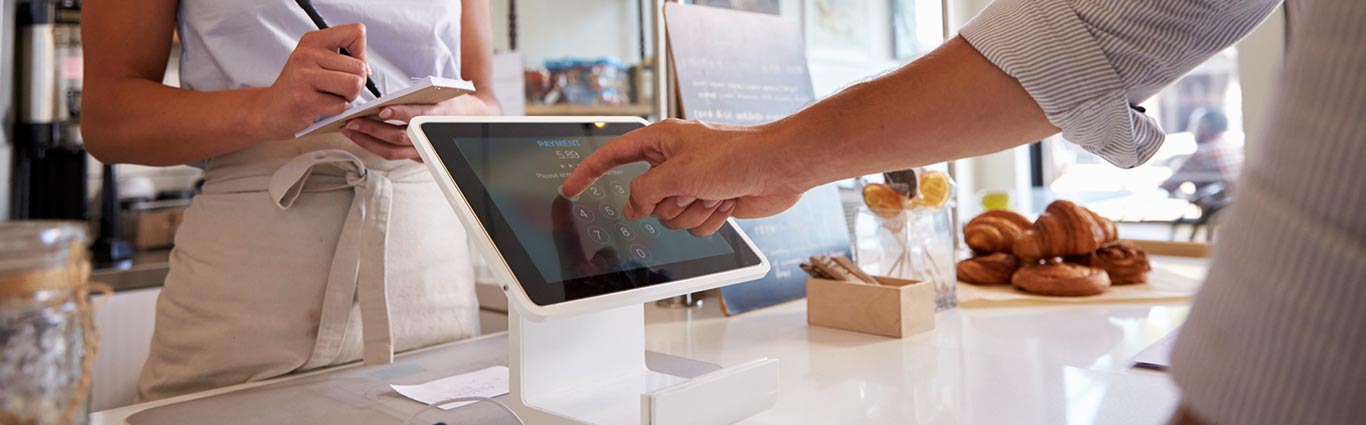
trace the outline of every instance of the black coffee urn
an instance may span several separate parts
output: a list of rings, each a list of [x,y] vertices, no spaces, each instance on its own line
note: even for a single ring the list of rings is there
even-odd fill
[[[11,186],[10,219],[62,219],[89,220],[88,160],[79,131],[79,108],[82,76],[79,35],[79,3],[73,0],[20,0],[16,16],[16,87],[18,95],[15,104],[16,119],[14,123],[13,164]]]

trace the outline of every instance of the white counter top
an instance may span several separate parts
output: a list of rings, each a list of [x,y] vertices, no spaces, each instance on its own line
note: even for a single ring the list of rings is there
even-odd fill
[[[1100,305],[1056,307],[958,309],[938,314],[936,331],[900,340],[806,326],[805,302],[798,301],[726,319],[715,308],[693,311],[647,309],[647,349],[728,365],[763,356],[781,359],[783,391],[776,407],[746,423],[761,424],[1091,424],[1164,424],[1178,401],[1177,390],[1165,373],[1130,369],[1128,359],[1168,334],[1183,322],[1188,309],[1185,305]]]
[[[900,340],[829,329],[807,327],[804,300],[726,318],[711,301],[707,307],[697,310],[647,309],[646,349],[727,365],[761,357],[780,358],[784,390],[776,407],[744,423],[753,424],[1162,424],[1177,403],[1178,393],[1166,374],[1129,368],[1128,358],[1164,337],[1184,320],[1188,308],[1182,304],[1158,305],[1097,305],[1053,307],[959,309],[938,314],[936,331]],[[251,383],[168,400],[94,413],[92,425],[122,424],[129,415],[154,406],[263,384]]]

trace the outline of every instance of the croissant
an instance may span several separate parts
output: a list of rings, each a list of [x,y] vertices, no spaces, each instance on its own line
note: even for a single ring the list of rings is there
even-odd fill
[[[968,246],[980,254],[1003,252],[1007,253],[1011,252],[1015,242],[1031,224],[1027,218],[1015,212],[1006,210],[995,210],[985,212],[968,222],[964,228],[964,237]]]
[[[1098,249],[1106,243],[1117,240],[1117,231],[1115,223],[1069,201],[1059,200],[1050,204],[1038,220],[1017,239],[1013,246],[1013,253],[1023,261],[1031,263],[1044,259],[1056,257],[1087,254]]]
[[[1101,248],[1091,255],[1084,258],[1081,263],[1106,270],[1111,282],[1115,285],[1142,283],[1146,281],[1146,272],[1150,271],[1151,267],[1145,251],[1128,243],[1115,243]]]
[[[1023,267],[1014,274],[1011,280],[1012,285],[1027,292],[1053,296],[1082,296],[1093,295],[1101,293],[1111,286],[1111,281],[1103,269],[1051,259],[1042,264]]]
[[[956,268],[959,280],[969,283],[982,284],[1009,284],[1012,276],[1020,266],[1018,259],[1011,254],[1001,252],[970,258],[959,262]]]

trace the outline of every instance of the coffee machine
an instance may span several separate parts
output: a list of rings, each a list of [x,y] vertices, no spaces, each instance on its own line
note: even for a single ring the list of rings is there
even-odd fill
[[[15,38],[15,3],[8,1],[0,1],[0,221],[7,220],[10,213],[11,172],[13,149],[11,148],[13,137],[12,132],[14,91],[14,52],[16,45]]]
[[[14,57],[17,94],[13,127],[10,219],[59,219],[86,220],[90,217],[88,159],[79,131],[80,98],[82,73],[79,27],[80,2],[74,0],[20,0],[18,4],[15,20],[16,57]]]

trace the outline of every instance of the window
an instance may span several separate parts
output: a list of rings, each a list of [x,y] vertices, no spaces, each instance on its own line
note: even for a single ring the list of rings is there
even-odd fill
[[[1057,136],[1043,142],[1041,159],[1043,183],[1049,198],[1074,200],[1107,217],[1123,222],[1159,222],[1192,221],[1215,212],[1230,200],[1243,153],[1242,96],[1236,65],[1236,50],[1228,49],[1215,56],[1175,83],[1141,105],[1167,132],[1167,140],[1154,157],[1141,166],[1128,170],[1121,169]]]

